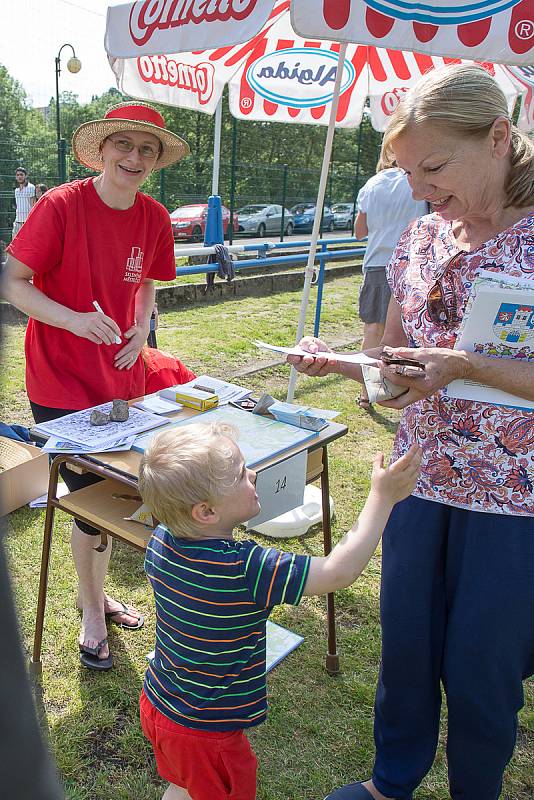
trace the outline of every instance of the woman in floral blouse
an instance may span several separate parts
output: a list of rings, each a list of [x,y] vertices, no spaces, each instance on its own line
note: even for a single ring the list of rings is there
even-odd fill
[[[517,713],[524,703],[522,681],[534,673],[534,411],[448,398],[442,389],[455,379],[466,378],[534,402],[534,362],[530,359],[501,358],[454,349],[472,283],[481,269],[534,282],[534,145],[511,124],[504,96],[488,73],[476,66],[456,65],[429,73],[406,97],[391,119],[382,147],[407,174],[415,199],[430,202],[433,213],[415,222],[402,236],[387,270],[392,296],[382,345],[398,357],[416,359],[425,364],[425,373],[407,374],[404,367],[382,365],[383,374],[407,391],[382,405],[404,409],[395,443],[394,459],[418,441],[425,453],[420,482],[412,496],[396,506],[384,535],[381,602],[382,661],[375,706],[376,757],[372,779],[333,790],[326,800],[409,799],[432,765],[438,740],[442,683],[447,697],[448,716],[447,752],[451,799],[495,800],[500,796],[503,773],[515,746]],[[362,382],[360,367],[336,361],[322,341],[306,337],[302,344],[314,357],[289,357],[298,369],[312,376],[337,372]],[[382,347],[368,353],[378,357]]]

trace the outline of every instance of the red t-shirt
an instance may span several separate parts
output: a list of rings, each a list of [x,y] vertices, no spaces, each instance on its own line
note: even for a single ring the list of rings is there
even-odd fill
[[[94,312],[93,300],[97,300],[106,315],[113,318],[123,333],[135,323],[135,297],[143,279],[172,280],[175,276],[174,243],[169,215],[163,206],[148,196],[138,192],[133,206],[126,210],[112,209],[101,200],[90,178],[53,188],[33,207],[26,223],[8,248],[10,253],[34,272],[33,282],[46,296],[77,312]],[[25,342],[26,364],[26,389],[30,400],[41,405],[57,408],[82,409],[117,398],[129,399],[145,394],[144,366],[140,357],[130,370],[119,370],[114,365],[114,355],[128,342],[124,338],[120,345],[98,345],[65,330],[29,319]]]
[[[195,373],[188,369],[180,360],[173,356],[157,349],[145,347],[142,352],[142,356],[145,366],[145,394],[150,394],[165,388],[186,383],[192,380],[196,377]]]

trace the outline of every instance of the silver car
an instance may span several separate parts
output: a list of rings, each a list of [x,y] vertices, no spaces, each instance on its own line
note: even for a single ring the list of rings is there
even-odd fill
[[[239,231],[263,237],[268,233],[275,234],[280,234],[282,221],[282,206],[275,204],[266,204],[258,203],[248,205],[242,208],[237,211],[239,222]],[[288,210],[284,210],[284,235],[291,235],[294,227],[293,216]]]
[[[332,206],[331,209],[334,215],[334,226],[336,229],[340,229],[352,231],[354,226],[354,207],[352,203],[337,203]]]

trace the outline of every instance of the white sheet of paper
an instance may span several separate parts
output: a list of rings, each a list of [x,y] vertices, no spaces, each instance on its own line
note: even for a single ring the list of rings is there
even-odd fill
[[[31,508],[44,508],[47,506],[48,494],[46,493],[29,502],[28,505]],[[63,482],[59,482],[57,486],[56,495],[59,499],[69,493],[68,487]]]
[[[261,505],[261,510],[259,514],[247,523],[247,527],[252,527],[277,517],[298,506],[303,503],[306,478],[307,458],[307,452],[303,451],[258,473],[256,484],[256,489]]]
[[[62,438],[57,436],[51,436],[42,448],[44,452],[51,454],[69,454],[67,453],[78,454],[117,451],[126,451],[130,450],[135,440],[136,436],[123,437],[108,443],[106,447],[100,446],[85,446]]]
[[[253,343],[259,348],[281,353],[286,355],[313,356],[321,357],[325,355],[332,355],[340,362],[362,364],[370,364],[375,365],[379,363],[377,359],[373,359],[363,353],[349,354],[345,354],[333,352],[329,353],[320,353],[314,354],[302,349],[298,346],[288,348],[269,344],[259,340],[254,340]]]
[[[160,415],[181,411],[184,407],[182,405],[166,398],[160,397],[158,393],[146,396],[143,400],[133,403],[133,406],[145,411]]]
[[[94,426],[90,424],[90,417],[92,410],[99,410],[106,413],[110,412],[113,403],[109,402],[97,406],[69,414],[46,422],[40,423],[35,426],[36,432],[59,437],[68,442],[75,442],[87,448],[91,447],[93,452],[98,452],[104,450],[121,438],[125,438],[167,424],[170,420],[130,406],[128,420],[121,422],[112,422],[103,426]]]

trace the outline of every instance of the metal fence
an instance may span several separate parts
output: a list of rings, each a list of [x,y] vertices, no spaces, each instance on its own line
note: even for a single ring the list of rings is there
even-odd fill
[[[252,202],[278,203],[290,207],[298,202],[315,200],[319,183],[320,170],[288,164],[272,164],[241,159],[237,148],[233,145],[230,149],[230,157],[222,160],[220,166],[219,189],[223,204],[235,210]],[[62,140],[60,151],[54,138],[52,134],[45,139],[27,139],[9,143],[9,149],[0,138],[0,153],[11,152],[9,159],[0,155],[0,241],[9,242],[15,213],[14,190],[14,171],[19,166],[24,166],[32,183],[45,183],[49,188],[62,182],[58,176],[63,173],[68,181],[86,177],[93,174],[77,162],[69,145]],[[183,204],[205,202],[211,193],[212,164],[210,159],[202,159],[197,155],[151,175],[144,184],[143,190],[157,199],[170,211]],[[358,190],[373,173],[379,154],[380,136],[363,123],[359,130],[354,132],[354,150],[350,158],[332,165],[327,186],[326,202],[355,202]]]

